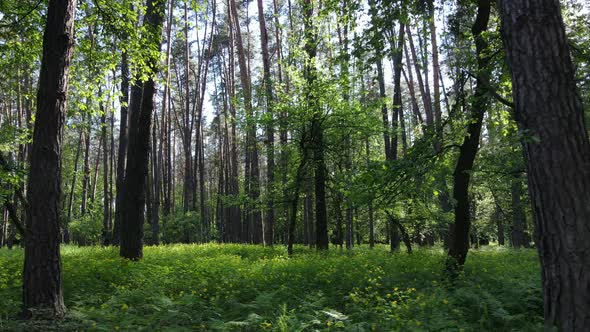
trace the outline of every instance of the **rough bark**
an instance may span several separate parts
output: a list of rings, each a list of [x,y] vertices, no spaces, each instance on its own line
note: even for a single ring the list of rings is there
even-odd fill
[[[512,80],[515,117],[520,130],[533,137],[524,140],[523,145],[528,177],[528,185],[535,223],[535,241],[541,261],[544,298],[544,313],[546,328],[557,324],[562,331],[585,331],[590,324],[590,216],[590,144],[583,117],[584,110],[576,85],[574,71],[560,7],[560,2],[556,0],[499,0],[501,30]]]
[[[59,205],[61,194],[60,160],[67,101],[69,67],[74,45],[74,19],[76,7],[76,0],[49,0],[45,31],[43,39],[43,52],[37,97],[37,111],[35,119],[28,183],[27,197],[29,204],[26,226],[24,271],[23,276],[23,312],[26,317],[63,317],[65,310],[61,281],[61,263],[59,245]]]

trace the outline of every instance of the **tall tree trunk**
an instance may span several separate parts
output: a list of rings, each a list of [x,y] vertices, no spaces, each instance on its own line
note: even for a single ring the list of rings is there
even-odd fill
[[[422,77],[420,63],[417,57],[413,36],[409,24],[406,27],[407,38],[409,43],[410,52],[415,69],[416,73],[417,80],[423,104],[425,109],[426,119],[426,125],[430,127],[434,125],[433,107],[431,101],[429,94],[426,89],[424,81]]]
[[[419,124],[422,125],[424,124],[424,120],[419,108],[416,95],[415,89],[415,85],[413,75],[413,70],[411,64],[410,57],[408,51],[407,45],[404,41],[404,52],[406,61],[407,71],[407,76],[405,71],[402,71],[407,86],[410,93],[412,107],[412,111]]]
[[[487,31],[490,13],[490,0],[478,0],[477,16],[472,27],[472,34],[475,40],[477,63],[476,86],[467,129],[467,135],[459,149],[459,155],[454,172],[454,180],[453,197],[456,202],[455,207],[455,219],[452,230],[446,266],[447,271],[453,276],[465,262],[469,246],[469,237],[471,218],[469,199],[469,189],[471,174],[476,155],[478,150],[483,117],[488,106],[487,88],[491,71],[488,67],[490,59],[485,53],[488,47],[488,43],[483,33]]]
[[[259,209],[255,206],[259,199],[260,193],[260,174],[256,136],[256,126],[252,105],[251,86],[250,77],[247,64],[247,55],[243,45],[236,3],[235,0],[230,0],[230,8],[232,12],[233,25],[235,32],[235,39],[238,55],[240,78],[246,113],[246,180],[246,188],[250,202],[246,214],[248,220],[245,225],[251,225],[251,240],[255,243],[262,243],[262,217]]]
[[[121,58],[121,83],[120,88],[121,92],[120,101],[120,121],[118,145],[117,158],[116,183],[115,216],[112,239],[114,245],[118,245],[120,242],[121,210],[123,210],[122,203],[122,195],[125,172],[126,158],[128,139],[127,124],[128,120],[129,86],[129,75],[128,56],[126,51],[122,51]]]
[[[156,120],[152,130],[151,158],[153,186],[153,203],[151,227],[152,231],[152,245],[159,245],[160,241],[159,237],[160,229],[160,204],[161,182],[161,165],[159,162],[158,143],[157,139],[158,125],[157,117],[154,119]]]
[[[63,317],[65,310],[61,281],[61,262],[59,246],[59,205],[61,194],[61,182],[60,163],[62,142],[67,103],[68,75],[74,44],[74,19],[76,7],[76,0],[49,0],[45,31],[43,41],[43,52],[37,97],[37,108],[30,163],[27,197],[29,203],[26,226],[24,271],[23,276],[23,308],[25,316]]]
[[[143,257],[143,231],[144,215],[146,180],[148,169],[151,121],[154,107],[153,100],[155,89],[154,75],[159,62],[159,51],[161,47],[161,39],[162,25],[165,9],[165,2],[156,0],[149,0],[144,21],[145,25],[149,27],[150,34],[147,39],[149,43],[156,47],[158,52],[153,54],[147,59],[146,63],[154,72],[150,78],[143,84],[143,90],[140,108],[132,105],[133,109],[131,115],[129,126],[129,144],[127,156],[127,165],[125,175],[123,193],[123,207],[121,223],[121,238],[120,255],[125,258],[136,260]]]
[[[556,325],[563,331],[585,331],[590,325],[590,275],[587,270],[590,264],[590,227],[590,144],[583,117],[583,104],[578,93],[574,76],[575,71],[571,58],[560,7],[560,2],[556,0],[499,0],[502,35],[512,80],[515,117],[520,130],[536,138],[524,140],[523,145],[528,177],[528,186],[533,208],[535,224],[535,240],[541,261],[544,298],[544,313],[546,329]]]
[[[107,134],[106,111],[102,101],[100,102],[101,116],[101,133],[103,148],[103,221],[102,240],[102,244],[106,246],[111,244],[111,231],[112,233],[110,222],[110,208],[109,185],[109,154]],[[101,90],[99,89],[99,95]]]
[[[163,172],[162,177],[164,199],[163,216],[166,217],[170,214],[172,207],[172,203],[171,199],[172,193],[172,175],[171,126],[170,95],[170,70],[171,36],[173,21],[173,0],[168,0],[168,15],[166,27],[166,47],[165,68],[165,83],[162,100],[161,127],[161,136],[160,149],[162,156],[162,168]]]
[[[398,154],[397,152],[398,148],[398,122],[402,108],[401,83],[401,77],[403,53],[404,37],[404,23],[400,22],[398,34],[397,45],[392,42],[391,45],[394,49],[393,60],[394,82],[393,113],[392,123],[393,135],[391,142],[391,160],[398,160]]]
[[[234,29],[228,29],[229,39],[228,53],[229,53],[228,69],[226,75],[226,89],[228,92],[229,108],[231,116],[231,167],[230,190],[232,197],[237,198],[240,192],[239,187],[239,163],[238,154],[237,131],[237,120],[235,102],[235,71],[234,48]],[[241,223],[242,225],[240,206],[234,202],[230,208],[230,222],[232,226],[231,241],[235,243],[239,242],[241,238]],[[228,22],[230,26],[233,24],[232,10],[228,8]]]
[[[92,125],[92,115],[89,115],[89,119],[87,125],[88,127],[84,129],[84,174],[82,182],[81,204],[80,211],[80,216],[84,216],[86,212],[88,199],[88,193],[90,185],[90,177],[91,173],[90,162],[90,144]]]
[[[374,218],[373,203],[372,199],[371,199],[368,204],[368,208],[369,228],[369,244],[371,249],[374,248],[375,243],[374,224]],[[370,165],[370,149],[369,138],[367,137],[365,141],[366,155],[366,159],[367,169]]]
[[[71,221],[74,199],[74,194],[76,185],[78,169],[79,159],[80,158],[82,141],[84,138],[84,131],[83,126],[80,131],[78,142],[81,143],[77,145],[76,150],[72,180],[68,197],[68,203],[66,223],[64,226],[64,233],[69,234],[68,230],[68,226]],[[64,243],[69,243],[69,236],[65,237],[64,235]],[[84,121],[84,117],[83,115],[82,121]]]
[[[432,55],[433,77],[433,108],[435,124],[437,136],[437,151],[439,150],[442,139],[442,133],[441,120],[442,116],[441,107],[440,78],[440,68],[438,51],[437,35],[435,21],[436,23],[434,0],[429,0],[428,4],[429,14],[428,22],[430,33]]]
[[[98,144],[98,149],[95,156],[95,160],[93,173],[91,186],[90,197],[90,203],[92,204],[92,208],[94,205],[96,195],[96,191],[98,179],[99,168],[101,159],[102,151],[102,136],[100,136]]]
[[[299,197],[302,184],[304,180],[304,172],[307,166],[309,157],[308,156],[309,154],[306,147],[308,137],[304,129],[301,139],[300,143],[301,159],[297,169],[295,179],[291,204],[291,210],[289,223],[288,227],[287,238],[287,245],[288,255],[291,256],[293,255],[293,247],[295,239],[295,232],[297,216],[297,211],[299,203]]]
[[[274,99],[270,69],[270,61],[268,47],[268,40],[266,24],[264,15],[263,0],[257,0],[262,55],[265,91],[265,95],[267,104],[267,115],[266,135],[267,169],[267,210],[264,227],[264,245],[273,246],[275,213],[274,206],[274,170],[275,166],[274,157]]]
[[[313,24],[314,14],[313,4],[311,0],[304,0],[303,4],[304,20],[304,34],[305,44],[304,48],[307,55],[304,74],[306,81],[306,98],[309,110],[312,112],[311,127],[311,142],[313,149],[314,173],[315,195],[316,231],[316,248],[319,250],[327,250],[329,244],[328,237],[327,218],[326,195],[326,169],[324,151],[324,143],[322,121],[323,116],[319,101],[313,92],[317,75],[315,64],[315,60],[317,52],[317,34],[316,29]]]
[[[184,96],[185,108],[183,112],[182,135],[181,134],[184,151],[184,174],[183,197],[183,209],[185,213],[194,208],[193,207],[194,201],[193,199],[194,183],[192,159],[192,131],[194,126],[190,104],[190,48],[189,39],[188,16],[188,1],[184,0],[184,36],[185,40],[184,61]]]

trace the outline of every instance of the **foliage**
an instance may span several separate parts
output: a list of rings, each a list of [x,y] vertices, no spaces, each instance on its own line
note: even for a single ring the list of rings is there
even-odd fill
[[[538,330],[542,328],[542,304],[537,258],[532,250],[512,250],[490,247],[472,252],[462,275],[452,287],[442,282],[441,269],[444,255],[441,249],[418,250],[412,255],[386,253],[385,246],[371,250],[364,246],[345,253],[334,250],[322,255],[299,246],[290,260],[284,247],[266,248],[257,246],[204,244],[200,245],[170,245],[146,248],[145,259],[137,263],[118,258],[116,247],[63,247],[64,295],[69,311],[65,321],[38,326],[39,330],[83,331],[150,331],[157,330],[180,331],[338,331],[457,331]],[[12,319],[19,309],[20,300],[22,250],[1,250],[0,255],[0,298],[0,327],[3,331],[32,330],[30,325]]]
[[[103,224],[103,216],[102,209],[98,208],[99,209],[91,209],[88,213],[69,223],[69,230],[71,238],[75,240],[78,245],[96,245],[100,243],[101,239]]]

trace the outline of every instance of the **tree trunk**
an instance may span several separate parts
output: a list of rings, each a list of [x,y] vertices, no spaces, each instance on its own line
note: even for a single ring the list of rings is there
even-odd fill
[[[511,243],[513,247],[518,248],[522,247],[527,245],[525,236],[524,231],[524,223],[525,225],[523,206],[521,202],[521,197],[523,189],[522,186],[522,181],[520,173],[512,178],[511,185],[512,224],[511,235]]]
[[[547,329],[557,324],[562,331],[585,331],[590,325],[590,274],[588,270],[590,263],[590,229],[588,225],[590,217],[590,144],[583,117],[584,111],[574,77],[575,70],[571,58],[560,8],[560,2],[556,0],[501,0],[499,3],[502,35],[512,80],[515,117],[520,130],[534,137],[523,142],[525,160],[527,165],[528,182],[535,223],[535,240],[541,261],[544,296],[544,316]]]
[[[153,202],[151,226],[152,234],[152,245],[159,245],[160,241],[159,237],[160,229],[160,204],[161,182],[160,176],[161,172],[161,166],[159,162],[158,144],[157,143],[158,122],[156,116],[156,120],[152,130],[151,166],[153,183]]]
[[[74,163],[74,168],[73,173],[70,190],[68,197],[68,202],[66,223],[64,226],[64,233],[68,234],[67,229],[72,217],[73,204],[74,200],[74,194],[76,185],[78,169],[79,159],[80,157],[82,140],[84,139],[83,126],[80,130],[79,138],[78,141],[79,143],[76,148],[76,153]],[[64,243],[68,244],[70,241],[69,236],[64,237]],[[83,115],[82,121],[84,121],[84,117]]]
[[[409,44],[410,52],[415,68],[417,80],[423,103],[425,109],[426,119],[426,125],[430,127],[434,124],[432,105],[430,97],[427,93],[425,86],[425,83],[422,77],[421,70],[420,72],[421,67],[417,57],[416,51],[413,38],[410,27],[410,25],[406,25],[406,29],[407,37]]]
[[[246,113],[246,171],[245,176],[246,184],[246,188],[250,203],[246,212],[247,220],[246,225],[251,226],[249,239],[255,244],[262,243],[262,217],[259,209],[255,206],[259,199],[260,193],[260,174],[257,143],[256,136],[256,125],[252,106],[251,83],[246,59],[247,55],[243,45],[238,15],[235,0],[231,0],[230,4],[235,32],[235,39],[238,55],[240,78]]]
[[[128,139],[127,125],[128,119],[129,87],[129,73],[128,58],[126,51],[123,51],[121,57],[121,83],[120,88],[121,92],[120,101],[120,120],[117,159],[116,182],[115,216],[112,239],[113,245],[118,245],[120,242],[120,231],[122,203],[122,195],[125,171],[126,158]]]
[[[464,139],[459,149],[459,155],[454,172],[454,180],[453,197],[455,201],[455,220],[452,228],[446,268],[448,272],[454,275],[460,267],[464,266],[469,246],[469,238],[471,219],[469,200],[469,189],[471,173],[479,145],[483,117],[488,106],[487,87],[489,83],[490,70],[488,66],[490,59],[485,53],[488,48],[488,44],[483,34],[488,28],[491,5],[489,0],[478,0],[477,16],[472,27],[472,34],[475,40],[477,61],[477,72],[476,77],[477,81],[467,129],[467,135]]]
[[[503,217],[502,219],[500,208],[496,207],[492,215],[493,220],[492,221],[496,224],[497,230],[498,245],[502,246],[505,245],[505,233],[504,224]]]
[[[184,173],[183,196],[183,210],[185,213],[192,209],[194,204],[193,195],[195,186],[193,174],[192,153],[192,133],[194,125],[192,115],[191,117],[190,98],[190,48],[189,39],[188,16],[188,1],[184,0],[184,37],[185,41],[184,60],[184,96],[185,108],[182,114],[182,139],[184,151]]]
[[[95,156],[95,160],[93,173],[90,194],[90,203],[92,203],[92,208],[94,205],[96,195],[96,191],[98,178],[99,168],[101,159],[102,149],[103,144],[102,143],[102,136],[101,136],[98,143],[98,149]]]
[[[151,121],[154,107],[153,102],[155,91],[155,83],[153,75],[143,85],[143,92],[140,107],[132,105],[133,109],[131,115],[129,126],[129,143],[123,193],[123,207],[121,223],[121,238],[120,255],[125,258],[134,260],[141,259],[143,255],[143,232],[146,180],[148,169]],[[161,47],[161,35],[162,25],[165,9],[165,1],[148,0],[147,9],[144,19],[145,25],[151,27],[147,40],[159,50],[149,57],[146,62],[151,69],[155,71],[159,60],[159,51]]]
[[[313,92],[317,74],[315,66],[315,59],[317,52],[317,33],[313,24],[314,14],[313,5],[311,0],[307,0],[303,1],[305,46],[304,48],[308,58],[305,65],[304,74],[306,81],[306,98],[309,110],[312,112],[311,127],[311,144],[313,148],[314,173],[315,193],[316,235],[316,248],[319,250],[327,250],[329,245],[327,223],[326,190],[326,169],[324,153],[324,143],[322,121],[322,113],[318,99]]]
[[[160,149],[162,156],[162,166],[163,172],[162,176],[163,190],[163,216],[166,217],[171,213],[172,207],[172,177],[171,134],[171,113],[169,105],[170,103],[170,69],[171,37],[173,21],[173,0],[168,0],[168,15],[166,29],[166,53],[165,62],[166,64],[164,68],[165,72],[165,83],[162,100],[161,127],[161,136]]]
[[[103,219],[102,240],[102,244],[106,246],[111,244],[111,231],[112,233],[110,222],[110,208],[109,185],[109,153],[107,135],[106,110],[102,102],[100,102],[101,118],[101,133],[103,148]],[[101,94],[101,90],[99,87],[99,95]]]
[[[374,224],[374,220],[373,203],[372,199],[371,199],[368,204],[368,208],[369,228],[369,244],[371,249],[374,248],[375,243]],[[370,165],[370,149],[369,138],[367,137],[365,141],[366,153],[366,157],[367,169]]]
[[[226,79],[227,83],[226,87],[228,96],[231,119],[231,166],[230,189],[230,193],[232,197],[237,199],[240,193],[239,184],[239,166],[237,134],[237,118],[235,104],[235,71],[234,48],[234,29],[228,29],[229,39],[228,51],[229,55],[228,68],[226,75]],[[239,242],[241,238],[241,223],[242,225],[240,206],[234,202],[230,208],[231,237],[231,241],[235,243]],[[231,27],[233,21],[232,10],[228,7],[228,16],[229,24]]]
[[[90,185],[90,177],[91,173],[90,164],[90,143],[92,124],[92,115],[89,115],[88,128],[85,129],[84,136],[84,174],[82,182],[81,204],[80,211],[80,216],[84,216],[86,212],[88,199],[88,192]]]
[[[270,70],[270,61],[268,47],[268,40],[266,24],[262,0],[257,0],[262,55],[265,90],[267,105],[268,122],[266,126],[267,168],[267,210],[264,227],[264,245],[273,246],[275,213],[274,206],[274,169],[275,167],[274,156],[274,98]]]
[[[428,21],[430,33],[431,42],[433,73],[433,108],[437,139],[437,151],[439,150],[442,139],[442,131],[441,122],[442,114],[441,109],[440,76],[439,78],[440,70],[440,66],[438,56],[438,48],[436,28],[435,24],[436,20],[435,15],[434,0],[429,0],[428,4],[429,10],[429,17]]]
[[[74,19],[76,7],[76,0],[50,0],[48,5],[46,25],[43,41],[43,54],[39,79],[39,88],[37,96],[37,108],[30,163],[27,195],[29,210],[27,214],[25,245],[25,257],[23,279],[23,309],[25,317],[42,318],[63,317],[65,310],[61,281],[61,262],[59,246],[59,205],[61,194],[61,182],[60,163],[63,132],[67,105],[68,75],[74,43]]]
[[[391,160],[398,160],[398,128],[400,113],[402,109],[401,82],[402,61],[403,57],[404,33],[404,24],[400,23],[399,27],[397,45],[392,42],[391,45],[394,49],[393,56],[394,86],[394,94],[392,112],[393,110],[392,125],[393,135],[391,141]]]

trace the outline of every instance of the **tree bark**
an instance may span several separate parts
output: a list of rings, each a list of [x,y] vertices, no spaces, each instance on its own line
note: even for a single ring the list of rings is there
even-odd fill
[[[118,145],[116,179],[115,217],[113,230],[112,241],[114,245],[118,245],[120,241],[120,231],[122,203],[122,196],[126,162],[126,158],[128,139],[127,125],[128,121],[129,85],[130,76],[129,75],[128,56],[126,51],[122,51],[121,58],[121,82],[120,89],[121,93],[120,100],[120,121]]]
[[[247,220],[245,224],[250,234],[244,234],[249,241],[257,244],[262,243],[262,217],[259,209],[255,206],[259,199],[260,193],[260,174],[257,143],[256,136],[256,124],[253,117],[251,82],[246,59],[247,55],[246,51],[243,45],[236,3],[235,0],[230,0],[230,4],[235,32],[235,39],[238,55],[240,78],[246,113],[246,164],[245,171],[246,189],[248,196],[250,202],[246,211]]]
[[[61,262],[59,244],[59,205],[61,194],[61,184],[60,161],[67,102],[68,82],[68,75],[74,44],[74,20],[77,0],[49,0],[46,23],[43,41],[43,53],[37,98],[37,109],[30,162],[27,196],[29,204],[29,210],[27,214],[25,245],[25,257],[23,279],[23,312],[26,317],[39,317],[62,318],[65,312],[61,280]]]
[[[441,120],[442,116],[441,107],[440,78],[440,66],[439,62],[437,37],[435,21],[436,21],[435,14],[434,0],[429,0],[428,6],[429,8],[429,17],[428,21],[430,33],[432,55],[433,75],[433,109],[437,138],[437,151],[439,150],[442,139],[442,131]]]
[[[522,186],[522,181],[520,173],[512,178],[511,183],[511,194],[512,216],[511,243],[513,247],[518,248],[526,246],[526,238],[524,232],[524,223],[525,225],[523,206],[522,207],[521,197],[523,189]]]
[[[267,115],[268,115],[266,128],[267,166],[267,209],[264,227],[264,244],[268,246],[273,246],[275,213],[274,206],[274,170],[275,166],[274,155],[274,103],[273,86],[271,81],[270,62],[268,47],[268,40],[266,24],[264,15],[263,0],[257,0],[258,10],[258,15],[260,30],[260,34],[264,77],[265,95],[267,103]]]
[[[84,132],[84,174],[82,182],[81,204],[80,209],[80,216],[84,216],[86,212],[88,199],[88,192],[90,185],[90,177],[91,173],[90,164],[90,142],[92,126],[92,115],[89,115],[89,119],[87,125]]]
[[[407,38],[409,43],[410,52],[415,68],[417,80],[423,103],[425,109],[426,119],[426,125],[430,127],[434,124],[434,121],[432,105],[430,97],[427,92],[425,87],[425,83],[422,77],[420,64],[417,57],[416,50],[414,44],[413,36],[411,31],[409,23],[406,27]]]
[[[83,126],[80,130],[79,138],[78,141],[79,143],[76,148],[76,153],[74,161],[74,167],[70,189],[68,196],[68,202],[66,223],[64,226],[64,233],[69,234],[67,231],[69,223],[71,222],[73,206],[74,199],[74,195],[77,179],[78,167],[81,150],[81,145],[84,137],[83,130],[84,132]],[[69,236],[65,237],[64,235],[64,243],[69,243]],[[81,120],[84,121],[84,115]]]
[[[110,222],[111,218],[109,190],[109,153],[107,135],[106,110],[101,100],[100,104],[101,116],[101,132],[103,148],[103,219],[102,240],[102,244],[106,246],[111,244],[111,231],[112,233]],[[101,89],[99,89],[99,96],[101,93]]]
[[[488,29],[488,25],[491,7],[490,0],[478,0],[477,16],[472,27],[472,34],[475,40],[477,63],[477,73],[476,78],[477,82],[468,122],[467,135],[464,139],[459,149],[459,155],[453,175],[454,180],[453,197],[455,201],[455,220],[452,228],[446,268],[451,275],[455,275],[457,269],[464,265],[469,247],[469,237],[471,218],[469,199],[469,189],[471,174],[479,145],[483,117],[488,106],[487,88],[489,84],[490,70],[488,65],[490,60],[485,54],[488,44],[483,33]]]
[[[322,122],[322,113],[318,99],[313,92],[314,87],[317,76],[315,60],[317,52],[317,33],[313,24],[314,14],[313,4],[311,0],[304,0],[303,5],[304,19],[304,32],[305,44],[304,48],[308,58],[305,65],[304,74],[306,81],[306,97],[309,109],[312,113],[311,126],[311,142],[313,149],[314,173],[315,194],[316,232],[316,248],[319,250],[327,250],[329,245],[327,223],[326,190],[326,172],[323,131]]]
[[[541,261],[544,298],[544,316],[547,329],[557,324],[562,331],[585,331],[590,325],[590,227],[590,144],[583,117],[584,111],[574,77],[575,71],[571,58],[559,2],[555,0],[499,0],[501,30],[512,80],[515,116],[519,129],[533,137],[525,139],[523,143],[528,179],[528,186],[533,208],[535,224],[535,240]]]
[[[165,1],[148,0],[147,9],[144,19],[145,25],[149,27],[150,34],[146,40],[158,50],[147,59],[146,63],[153,71],[151,76],[143,85],[143,90],[140,107],[133,106],[129,126],[129,145],[127,155],[127,165],[125,174],[123,194],[123,207],[121,223],[121,234],[120,255],[125,258],[133,260],[141,259],[143,255],[143,232],[146,180],[148,168],[151,123],[154,106],[153,99],[155,92],[155,77],[159,59],[159,52],[161,48],[161,36],[163,19],[165,11]]]

